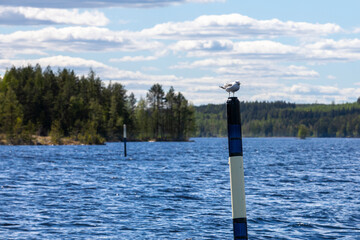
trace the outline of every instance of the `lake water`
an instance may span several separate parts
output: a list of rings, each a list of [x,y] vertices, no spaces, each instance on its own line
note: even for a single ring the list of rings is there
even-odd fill
[[[123,147],[121,143],[109,143],[103,146],[0,146],[0,239],[194,239],[233,239],[232,226],[227,144],[226,138],[196,138],[194,142],[155,143],[128,143],[128,158],[123,157]],[[360,239],[360,139],[309,139],[303,140],[288,138],[245,138],[243,142],[244,150],[245,184],[249,239]]]

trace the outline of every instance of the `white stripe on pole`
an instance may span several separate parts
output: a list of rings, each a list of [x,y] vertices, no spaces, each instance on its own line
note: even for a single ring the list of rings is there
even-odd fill
[[[124,124],[123,127],[123,137],[126,138],[127,137],[126,134],[126,124]]]
[[[229,158],[230,178],[231,192],[232,214],[233,219],[240,218],[246,218],[246,214],[245,191],[244,174],[243,161],[243,157],[241,156],[233,156]]]

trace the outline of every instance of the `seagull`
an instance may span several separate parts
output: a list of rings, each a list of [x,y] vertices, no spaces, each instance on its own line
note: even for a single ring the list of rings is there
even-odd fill
[[[234,93],[239,90],[240,88],[240,82],[238,81],[236,81],[232,83],[227,83],[222,86],[218,86],[223,89],[225,89],[229,94],[229,98],[230,96],[230,92],[232,92],[234,97]]]

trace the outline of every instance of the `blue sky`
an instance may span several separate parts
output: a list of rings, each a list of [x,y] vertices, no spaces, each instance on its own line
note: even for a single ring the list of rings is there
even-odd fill
[[[39,1],[13,0],[0,3],[0,77],[9,67],[40,63],[44,68],[49,65],[55,69],[64,67],[73,69],[79,74],[87,74],[91,67],[105,83],[114,82],[122,83],[129,93],[133,92],[137,98],[145,97],[148,89],[155,83],[161,83],[166,92],[171,86],[180,91],[195,105],[226,102],[227,94],[217,86],[239,79],[242,85],[237,95],[243,101],[270,101],[281,100],[299,103],[332,103],[354,102],[360,95],[360,16],[357,12],[360,7],[360,1],[322,1],[254,0],[250,1],[232,0],[117,0]]]

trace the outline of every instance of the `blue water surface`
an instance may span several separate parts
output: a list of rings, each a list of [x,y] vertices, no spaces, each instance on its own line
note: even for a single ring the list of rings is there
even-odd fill
[[[103,146],[0,146],[0,239],[233,239],[232,226],[227,140],[223,138],[195,138],[193,142],[128,142],[128,157],[123,157],[123,145],[119,143],[108,143]],[[244,138],[244,152],[245,182],[249,239],[360,239],[360,139],[309,139],[303,140],[288,138]]]

